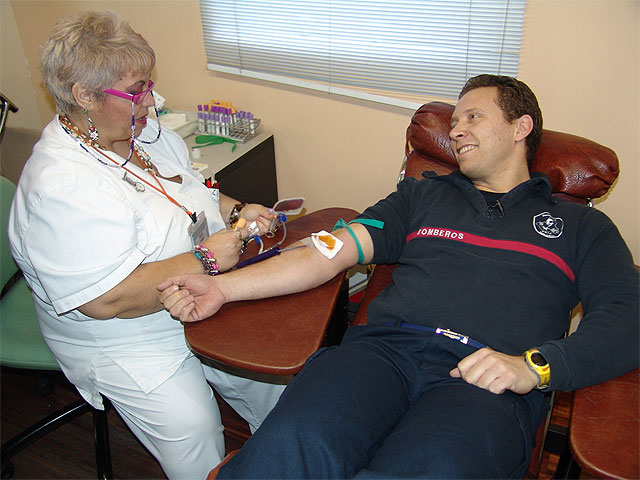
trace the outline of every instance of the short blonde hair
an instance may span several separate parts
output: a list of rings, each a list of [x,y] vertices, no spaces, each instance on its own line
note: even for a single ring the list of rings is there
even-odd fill
[[[100,101],[105,97],[103,90],[109,88],[125,74],[151,71],[155,65],[155,53],[144,38],[133,30],[127,22],[120,19],[112,12],[102,12],[88,11],[61,20],[57,23],[52,34],[43,47],[41,53],[41,68],[45,85],[55,101],[58,113],[67,114],[79,108],[72,94],[72,86],[77,83],[87,88],[96,99]]]

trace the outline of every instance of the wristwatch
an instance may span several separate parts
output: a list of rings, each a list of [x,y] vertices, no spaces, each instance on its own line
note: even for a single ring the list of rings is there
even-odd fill
[[[533,348],[524,352],[524,359],[528,366],[538,377],[538,382],[535,388],[541,390],[545,389],[549,386],[550,378],[550,368],[547,361],[538,349]]]

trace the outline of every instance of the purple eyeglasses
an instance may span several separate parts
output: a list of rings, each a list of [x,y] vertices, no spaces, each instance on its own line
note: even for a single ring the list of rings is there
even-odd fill
[[[147,94],[150,92],[153,98],[152,88],[154,84],[152,80],[149,80],[147,89],[137,94],[132,94],[114,89],[107,89],[102,92],[112,95],[131,101],[131,130],[130,151],[129,156],[125,162],[121,165],[125,165],[131,157],[133,150],[135,135],[135,109],[134,105],[140,105],[144,100]],[[153,107],[155,111],[158,124],[158,132],[156,138],[151,141],[138,140],[142,143],[151,144],[157,142],[160,137],[162,130],[157,109],[154,102]]]
[[[105,93],[129,100],[137,105],[141,104],[144,100],[147,94],[151,92],[152,96],[153,96],[152,88],[154,84],[150,79],[148,83],[148,88],[137,94],[132,94],[124,92],[114,89],[108,89],[104,90],[104,94]]]

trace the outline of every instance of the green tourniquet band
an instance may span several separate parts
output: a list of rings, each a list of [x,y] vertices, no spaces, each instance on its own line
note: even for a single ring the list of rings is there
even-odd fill
[[[379,220],[371,219],[355,219],[351,221],[350,220],[349,224],[354,223],[358,223],[369,226],[379,229],[382,229],[384,226],[384,222]]]
[[[357,248],[358,254],[358,263],[363,265],[364,259],[364,255],[359,241],[357,237],[349,225],[351,223],[358,223],[380,229],[384,228],[384,222],[379,220],[369,219],[355,219],[347,223],[341,217],[336,223],[332,231],[334,231],[339,228],[345,228],[354,240]]]
[[[339,228],[345,228],[354,240],[357,248],[358,254],[358,263],[361,264],[364,262],[364,255],[359,241],[357,237],[347,222],[346,223],[341,217],[336,223],[333,229],[333,231]]]

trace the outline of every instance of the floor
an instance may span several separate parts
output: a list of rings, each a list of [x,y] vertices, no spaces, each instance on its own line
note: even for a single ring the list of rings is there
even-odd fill
[[[93,440],[93,430],[92,415],[86,414],[66,424],[35,442],[13,458],[14,479],[53,479],[60,478],[81,479],[96,478],[96,467]],[[1,391],[0,397],[1,419],[0,435],[2,443],[37,421],[78,399],[78,395],[61,383],[56,383],[51,395],[42,396],[36,388],[40,379],[39,375],[26,371],[4,368],[0,371]],[[112,408],[108,414],[110,445],[114,478],[127,479],[161,479],[166,478],[158,464],[130,432]]]
[[[14,479],[55,479],[59,478],[78,479],[96,478],[95,459],[92,436],[92,418],[87,414],[76,419],[37,441],[13,458]],[[72,389],[65,387],[61,379],[50,395],[42,396],[37,390],[39,375],[26,371],[2,368],[0,375],[1,394],[0,398],[1,420],[0,438],[3,443],[29,425],[70,403],[78,398]],[[162,479],[166,478],[155,460],[130,432],[112,408],[108,414],[110,445],[114,478],[120,479]],[[226,435],[227,451],[239,448],[249,432],[246,425],[230,413],[230,407],[222,405],[223,416],[226,420]],[[561,397],[556,402],[555,423],[564,424],[568,423],[568,408],[570,397]],[[552,477],[557,460],[556,456],[545,453],[540,478],[547,479]]]

